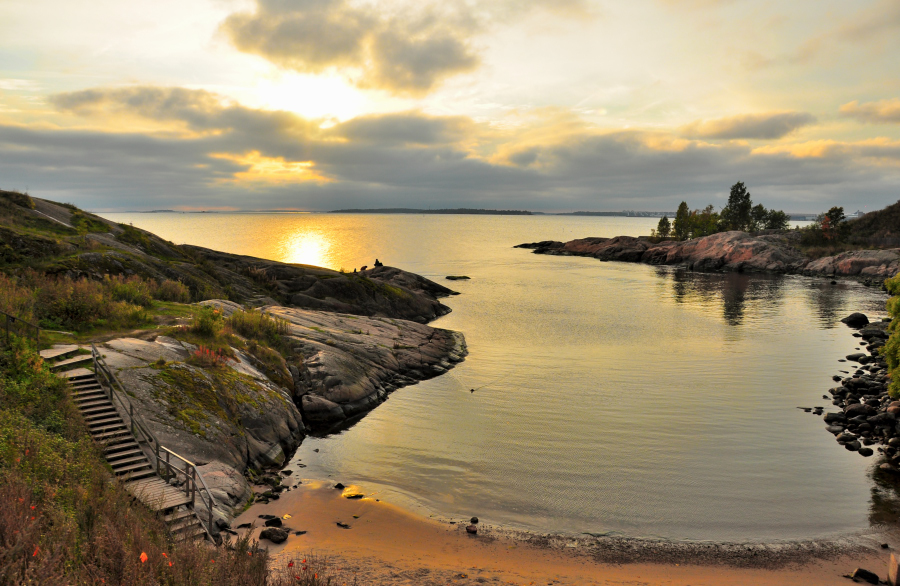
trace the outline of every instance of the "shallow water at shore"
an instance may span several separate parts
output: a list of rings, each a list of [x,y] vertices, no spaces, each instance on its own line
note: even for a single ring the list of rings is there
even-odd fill
[[[618,218],[323,215],[107,215],[112,219],[146,228],[172,240],[262,257],[348,268],[380,260],[449,284],[463,294],[445,301],[454,311],[431,325],[462,331],[469,345],[470,357],[447,375],[396,391],[386,403],[340,434],[306,440],[294,459],[306,465],[302,476],[359,484],[383,498],[429,514],[457,517],[475,514],[492,523],[544,532],[594,533],[701,540],[805,539],[861,530],[869,525],[873,504],[870,460],[843,450],[823,428],[822,420],[795,407],[830,406],[822,397],[834,374],[848,365],[836,361],[856,349],[855,340],[838,320],[853,310],[883,316],[884,295],[858,285],[795,277],[695,274],[640,265],[601,262],[586,258],[536,256],[511,246],[525,241],[648,233],[654,220]],[[467,274],[471,281],[444,282],[447,274]]]

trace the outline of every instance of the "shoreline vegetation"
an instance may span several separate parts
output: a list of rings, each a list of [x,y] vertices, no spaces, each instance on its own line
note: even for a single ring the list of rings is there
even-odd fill
[[[0,357],[0,483],[10,499],[0,505],[0,539],[9,553],[0,559],[0,575],[6,582],[141,584],[279,584],[392,583],[394,562],[413,574],[410,584],[483,583],[488,577],[545,579],[567,573],[575,583],[600,583],[613,574],[626,583],[638,572],[652,581],[669,575],[672,563],[689,566],[674,583],[711,584],[737,580],[776,584],[810,580],[828,584],[847,554],[871,563],[884,555],[872,549],[873,538],[780,544],[684,544],[590,536],[580,538],[518,534],[482,525],[477,538],[469,538],[460,523],[438,525],[370,498],[350,499],[331,487],[303,485],[295,470],[281,470],[310,429],[327,430],[376,407],[394,389],[447,371],[466,356],[463,335],[424,325],[449,311],[438,299],[456,292],[419,276],[386,266],[353,275],[305,265],[291,265],[167,242],[146,231],[104,220],[68,204],[57,204],[15,192],[0,192],[0,310],[45,328],[44,345],[96,342],[163,442],[197,463],[217,498],[216,529],[226,548],[171,543],[161,521],[130,499],[112,477],[59,379],[42,363],[32,342],[13,336]],[[330,530],[289,537],[286,545],[259,548],[256,531],[232,531],[233,518],[261,525],[261,513],[297,516],[292,525],[323,522]],[[580,254],[625,261],[655,245],[646,239],[593,239],[536,246],[548,254]],[[692,262],[693,270],[751,270],[758,250],[781,264],[759,269],[785,273],[770,238],[746,255],[748,234],[727,232],[707,237],[722,239],[744,254],[738,260]],[[332,518],[350,501],[386,524],[350,534]],[[895,321],[882,351],[889,373],[877,372],[893,394],[900,392],[890,380],[900,361]],[[893,266],[855,263],[853,275],[875,279]],[[323,558],[304,555],[310,546],[340,552],[341,569]],[[484,567],[501,551],[512,561],[487,574]],[[404,538],[416,552],[414,557],[396,550]],[[785,568],[761,577],[759,567]],[[660,242],[669,252],[686,243]],[[893,316],[900,308],[896,296],[888,305]],[[378,567],[364,567],[364,559],[376,559]],[[694,258],[683,247],[681,261]],[[840,258],[828,266],[844,267]]]

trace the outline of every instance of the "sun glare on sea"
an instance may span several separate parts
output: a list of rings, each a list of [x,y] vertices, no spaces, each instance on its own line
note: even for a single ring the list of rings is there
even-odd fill
[[[323,232],[312,230],[304,230],[289,234],[283,239],[281,247],[282,251],[282,262],[312,265],[326,267],[330,266],[332,243]]]

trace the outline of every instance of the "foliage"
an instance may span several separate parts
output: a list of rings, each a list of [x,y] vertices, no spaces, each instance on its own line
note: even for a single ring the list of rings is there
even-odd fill
[[[180,281],[166,280],[159,284],[153,294],[156,299],[163,301],[185,303],[189,303],[191,299],[190,289]]]
[[[222,312],[219,308],[211,306],[200,306],[193,316],[191,327],[192,332],[204,337],[214,338],[221,334],[224,328],[225,322]]]
[[[28,209],[35,209],[35,204],[33,199],[26,193],[15,191],[0,190],[0,196],[7,198],[10,201],[15,204]]]
[[[818,215],[813,223],[801,229],[801,245],[805,247],[824,246],[834,247],[846,240],[849,226],[846,221],[843,207],[832,207],[824,214]]]
[[[283,337],[290,333],[290,325],[288,321],[280,317],[270,315],[255,309],[247,311],[236,311],[226,320],[232,331],[248,339],[264,342],[277,348],[283,344]]]
[[[679,240],[684,240],[690,237],[691,232],[690,221],[690,212],[687,203],[682,201],[677,210],[672,229],[672,233],[675,238]]]
[[[656,234],[660,237],[665,238],[669,236],[671,231],[671,224],[666,215],[665,217],[661,218],[656,229]]]
[[[143,279],[137,276],[131,276],[126,278],[121,275],[111,277],[107,275],[104,279],[104,283],[105,287],[110,293],[113,299],[144,307],[148,307],[152,306],[153,300],[153,287],[150,282]]]
[[[737,182],[731,188],[728,202],[722,210],[720,214],[720,227],[722,231],[733,230],[737,230],[748,231],[752,224],[752,204],[751,195],[743,182]]]
[[[892,296],[887,303],[887,309],[892,319],[889,329],[891,334],[881,351],[886,360],[891,378],[889,389],[891,396],[895,398],[900,397],[900,324],[900,288],[900,273],[892,278],[885,281],[885,287]]]
[[[16,339],[0,356],[0,539],[0,584],[82,584],[135,585],[139,586],[238,585],[263,586],[271,582],[268,575],[268,555],[247,537],[215,550],[203,544],[170,543],[163,521],[131,497],[111,476],[96,445],[88,435],[60,379],[52,374],[28,344]]]
[[[92,217],[80,210],[74,210],[70,217],[70,222],[72,226],[81,233],[106,233],[110,232],[110,228],[108,224],[94,217]]]
[[[205,368],[214,368],[224,366],[232,359],[222,348],[212,350],[205,346],[201,345],[188,356],[188,363]]]
[[[761,204],[754,206],[746,187],[741,181],[732,186],[728,203],[718,214],[713,205],[707,205],[703,210],[697,209],[691,211],[687,203],[682,201],[678,208],[671,230],[671,235],[679,240],[702,237],[729,230],[740,230],[755,232],[766,229],[786,229],[789,225],[789,217],[785,212],[778,210],[768,210]],[[663,236],[662,231],[664,224],[668,224],[668,218],[663,218],[653,232],[653,236]]]

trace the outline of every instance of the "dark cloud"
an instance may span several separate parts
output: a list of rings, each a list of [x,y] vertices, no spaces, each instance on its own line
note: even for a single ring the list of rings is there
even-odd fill
[[[258,0],[256,12],[232,14],[222,25],[222,29],[239,50],[262,56],[282,67],[304,72],[319,72],[332,68],[350,68],[356,72],[353,77],[358,85],[386,90],[398,94],[423,94],[433,89],[446,77],[477,68],[479,60],[467,41],[468,29],[473,23],[445,17],[431,9],[423,8],[413,15],[383,15],[370,7],[350,3],[343,0]]]
[[[387,144],[445,144],[458,142],[465,139],[473,130],[474,124],[470,119],[462,116],[448,117],[433,117],[414,112],[401,113],[373,116],[362,116],[340,124],[329,131],[334,134],[351,140]]]
[[[859,121],[878,124],[883,123],[900,123],[900,98],[894,98],[872,102],[860,103],[855,101],[842,105],[839,110],[841,115],[859,120]]]
[[[816,119],[813,115],[801,112],[779,112],[775,113],[749,114],[704,121],[698,121],[681,128],[682,135],[694,138],[715,139],[765,139],[769,140],[781,138],[802,127],[815,123]]]
[[[98,118],[125,114],[180,125],[192,132],[131,133],[0,126],[0,187],[29,187],[35,194],[98,209],[149,209],[185,205],[205,207],[334,209],[340,207],[483,207],[545,209],[672,209],[684,198],[695,206],[724,203],[728,187],[739,179],[750,184],[759,202],[793,211],[819,211],[834,205],[865,202],[872,207],[894,202],[900,181],[900,143],[883,140],[846,143],[827,141],[753,149],[733,142],[715,146],[662,133],[634,131],[601,134],[588,127],[577,129],[554,118],[539,132],[496,131],[461,117],[434,117],[415,112],[362,117],[325,130],[292,113],[257,110],[226,102],[207,92],[159,88],[129,88],[55,95],[51,101],[62,108]],[[316,174],[317,180],[271,181],[254,179],[254,162],[263,158],[268,165],[308,165]],[[469,144],[478,144],[476,155]]]

